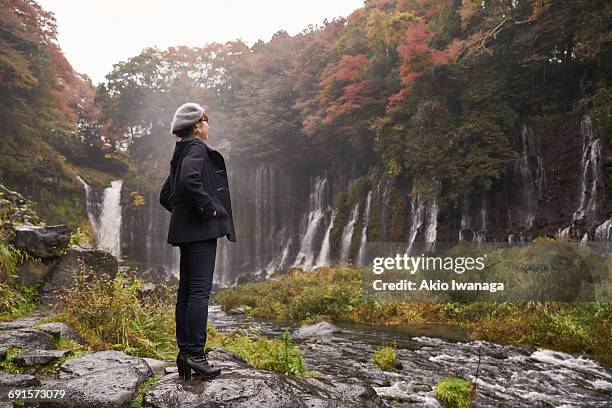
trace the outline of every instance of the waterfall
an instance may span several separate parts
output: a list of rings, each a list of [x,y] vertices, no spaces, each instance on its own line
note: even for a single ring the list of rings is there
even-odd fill
[[[103,196],[102,209],[98,226],[97,241],[98,248],[111,252],[117,258],[121,258],[121,244],[120,240],[121,224],[121,217],[122,219],[120,198],[121,196],[122,180],[116,180],[111,182],[111,187],[105,188]]]
[[[335,212],[332,212],[329,224],[324,237],[322,244],[321,250],[317,259],[315,266],[325,266],[329,265],[331,261],[330,254],[330,234],[334,224],[335,216]]]
[[[87,215],[93,229],[96,247],[109,252],[119,259],[121,256],[121,225],[122,219],[121,196],[122,180],[115,180],[111,182],[111,186],[105,189],[102,196],[101,209],[98,220],[94,212],[94,205],[92,197],[92,189],[81,177],[77,176],[77,179],[83,184],[86,194],[86,201]]]
[[[289,252],[291,248],[292,241],[293,240],[289,239],[286,244],[281,254],[279,263],[278,265],[279,269],[284,267],[287,263],[289,255]]]
[[[437,219],[439,208],[435,199],[429,203],[428,203],[418,194],[411,199],[411,210],[410,214],[411,224],[410,230],[408,236],[408,245],[405,253],[410,253],[413,249],[417,237],[419,233],[422,233],[423,241],[426,245],[428,247],[423,249],[429,249],[437,239]],[[425,224],[425,230],[422,229]]]
[[[425,242],[432,247],[435,243],[437,239],[437,219],[439,211],[439,208],[436,200],[434,200],[431,205],[428,212],[429,214],[427,226],[425,233]]]
[[[520,186],[517,192],[520,204],[517,207],[521,221],[520,227],[525,231],[531,229],[535,220],[539,202],[544,191],[545,183],[545,174],[543,156],[539,144],[534,137],[531,128],[524,123],[520,131],[521,150],[521,157],[515,164],[515,172],[518,173]]]
[[[487,226],[487,213],[486,206],[482,205],[479,216],[480,224],[480,229],[475,232],[474,236],[473,241],[479,244],[483,244],[486,240]]]
[[[412,198],[411,203],[411,211],[410,213],[411,225],[408,238],[408,246],[405,253],[410,253],[411,251],[417,235],[423,223],[424,219],[424,202],[419,194],[418,194]]]
[[[605,241],[612,241],[612,220],[607,220],[595,229],[595,238],[596,240]]]
[[[388,240],[388,229],[387,231],[388,223],[387,218],[389,213],[391,194],[391,183],[389,179],[383,176],[379,181],[377,187],[377,193],[379,213],[379,220],[378,220],[380,231],[381,237],[383,241]]]
[[[341,250],[341,255],[340,259],[342,263],[346,264],[349,260],[349,255],[354,229],[355,224],[359,213],[359,203],[356,203],[350,218],[348,222],[345,226],[342,233]]]
[[[372,195],[372,191],[369,191],[368,196],[367,194],[366,204],[361,235],[361,240],[359,248],[357,261],[358,265],[364,265],[365,261],[365,249],[367,241],[367,227],[369,222],[371,199]]]
[[[603,181],[601,175],[601,142],[599,138],[596,138],[593,132],[591,119],[589,115],[584,115],[581,121],[580,132],[583,139],[583,145],[581,161],[581,175],[580,198],[578,207],[572,217],[571,224],[567,227],[559,231],[558,238],[568,238],[573,235],[576,236],[584,231],[588,231],[596,221],[600,208],[600,197],[603,192]],[[582,240],[586,237],[583,235]]]
[[[592,128],[591,117],[585,114],[581,122],[581,133],[583,137],[583,151],[581,163],[582,175],[579,208],[574,212],[572,221],[586,221],[587,226],[591,225],[598,215],[599,208],[600,194],[603,188],[603,181],[601,177],[601,142],[599,138],[595,138]]]
[[[302,238],[299,252],[293,266],[301,266],[307,270],[312,269],[314,260],[314,245],[317,232],[326,212],[324,208],[324,195],[328,179],[324,178],[316,177],[314,188],[310,195],[309,201],[310,205],[309,207],[310,211],[307,219],[306,230]]]
[[[94,237],[97,233],[97,224],[96,217],[94,213],[93,205],[92,190],[90,186],[78,175],[76,177],[78,180],[84,187],[86,195],[86,211],[89,221],[94,233]]]
[[[569,239],[570,237],[570,227],[565,227],[567,228],[560,229],[558,230],[557,235],[557,239],[563,240],[564,239]]]
[[[475,207],[468,198],[467,196],[464,196],[462,203],[461,216],[461,223],[459,233],[459,243],[466,240],[465,234],[466,230],[472,232],[472,241],[481,244],[486,241],[487,227],[487,205],[486,196],[482,195],[478,207]],[[476,213],[472,210],[477,210],[477,213]],[[476,218],[476,222],[472,221]]]

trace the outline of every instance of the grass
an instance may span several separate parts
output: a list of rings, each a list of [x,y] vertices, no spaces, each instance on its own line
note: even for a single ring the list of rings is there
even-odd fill
[[[142,408],[144,403],[144,396],[148,389],[150,389],[159,379],[163,378],[163,375],[155,374],[146,379],[144,382],[139,385],[136,392],[136,396],[134,398],[131,403],[131,408]]]
[[[139,289],[144,282],[135,276],[119,272],[114,279],[104,276],[90,280],[85,277],[80,278],[75,286],[61,295],[56,314],[47,320],[62,321],[74,327],[94,350],[116,349],[135,356],[173,360],[178,350],[176,346],[174,310],[176,287],[161,285],[157,291],[143,299]],[[256,368],[291,375],[304,375],[306,372],[299,349],[293,345],[288,333],[278,339],[269,339],[255,332],[239,331],[232,333],[222,333],[209,326],[207,330],[208,336],[206,347],[222,347],[239,355]],[[77,346],[62,338],[57,345],[72,349]]]
[[[283,321],[291,320],[302,321],[325,320],[363,324],[407,325],[418,323],[438,323],[455,324],[464,328],[472,338],[508,344],[529,344],[561,351],[586,353],[609,365],[612,364],[612,337],[610,331],[612,324],[612,302],[407,302],[374,300],[361,297],[360,270],[355,267],[321,267],[311,272],[294,269],[274,280],[240,285],[225,289],[216,295],[215,299],[225,311],[241,306],[248,306],[247,310],[255,317]]]
[[[372,362],[378,366],[381,370],[388,371],[396,371],[397,355],[395,346],[381,346],[378,350],[373,353],[372,358]]]
[[[80,277],[75,285],[60,296],[57,313],[51,318],[56,321],[62,321],[75,328],[94,350],[103,350],[110,349],[119,350],[131,355],[161,359],[170,358],[175,353],[174,316],[173,309],[167,301],[169,288],[161,286],[161,293],[143,299],[140,291],[143,281],[131,275],[119,272],[114,279],[104,275],[98,279],[89,280],[84,276]]]
[[[442,379],[435,387],[435,396],[440,401],[448,408],[471,408],[471,397],[473,389],[473,383],[465,379],[456,377]]]
[[[221,347],[233,352],[242,357],[250,364],[256,368],[281,373],[287,375],[306,375],[307,373],[300,350],[294,345],[287,331],[279,338],[269,339],[261,335],[255,330],[240,330],[227,334],[218,332],[213,328],[209,328],[208,331],[207,347]]]
[[[26,372],[24,367],[16,366],[13,361],[20,351],[20,349],[15,347],[11,347],[6,349],[6,356],[4,360],[0,361],[0,371],[10,374],[22,374]]]
[[[0,321],[4,320],[8,320],[28,314],[35,310],[39,302],[37,286],[24,286],[16,284],[10,285],[4,283],[0,283]]]

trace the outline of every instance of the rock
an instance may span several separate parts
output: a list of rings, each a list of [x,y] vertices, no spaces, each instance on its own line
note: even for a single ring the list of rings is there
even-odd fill
[[[399,381],[390,386],[380,387],[374,387],[375,392],[381,397],[387,399],[397,401],[402,401],[412,403],[425,403],[427,402],[424,397],[417,394],[419,392],[428,392],[432,390],[430,386],[422,384],[415,384],[411,382],[407,383],[404,381]]]
[[[156,286],[154,283],[150,282],[145,282],[139,289],[142,296],[144,296],[154,292],[156,288]]]
[[[70,339],[82,344],[84,344],[84,341],[78,333],[71,327],[65,323],[61,322],[48,322],[50,323],[45,323],[38,326],[36,328],[50,334],[56,338],[62,337]]]
[[[18,354],[13,360],[16,365],[21,366],[44,365],[48,364],[65,356],[72,352],[69,350],[25,350]]]
[[[45,281],[44,280],[51,266],[43,262],[36,260],[32,259],[28,259],[20,264],[17,269],[17,274],[19,277],[21,285],[29,286],[37,282]]]
[[[116,259],[112,254],[104,251],[76,246],[68,249],[65,255],[60,258],[47,275],[45,284],[41,289],[43,293],[49,293],[54,292],[72,287],[80,274],[100,277],[104,274],[108,275],[112,280],[116,275],[119,266]]]
[[[152,370],[144,359],[130,356],[122,352],[111,350],[90,353],[76,359],[66,361],[60,368],[59,379],[53,379],[44,384],[46,389],[52,389],[65,390],[65,398],[52,401],[47,401],[40,406],[47,407],[76,407],[80,408],[99,407],[109,408],[118,407],[129,407],[136,394],[137,387],[152,375]]]
[[[201,408],[216,407],[235,408],[239,407],[250,408],[277,408],[336,407],[340,408],[375,407],[387,407],[386,403],[378,396],[372,387],[356,379],[339,380],[335,381],[320,379],[287,376],[253,368],[232,353],[221,349],[214,349],[209,354],[209,361],[222,369],[222,374],[211,381],[192,380],[188,382],[181,381],[176,373],[167,375],[153,385],[145,394],[143,407],[156,408],[184,407]]]
[[[110,367],[63,381],[59,380],[45,384],[45,389],[65,390],[64,398],[44,402],[40,407],[65,408],[89,408],[93,407],[108,408],[128,408],[136,395],[137,388],[146,378],[134,367],[128,365],[121,367]]]
[[[6,347],[17,347],[30,350],[37,349],[43,349],[47,350],[52,348],[53,344],[53,339],[46,333],[40,330],[31,328],[22,328],[24,329],[8,330],[0,330],[0,343]]]
[[[149,377],[152,373],[151,369],[143,358],[130,356],[122,352],[114,350],[108,350],[104,351],[91,353],[79,358],[66,361],[60,368],[59,379],[68,379],[77,377],[112,368],[120,368],[131,367],[135,369],[143,380]]]
[[[227,313],[227,314],[232,315],[243,315],[247,313],[247,310],[245,306],[241,306],[229,310]]]
[[[144,359],[154,374],[164,374],[166,369],[169,364],[168,362],[161,360],[154,359],[148,358],[144,358]]]
[[[61,256],[69,244],[71,231],[69,227],[62,225],[47,226],[43,227],[39,226],[17,225],[14,228],[14,236],[13,243],[16,248],[24,250],[34,257],[43,258],[52,258]]]
[[[338,328],[332,324],[328,322],[323,321],[317,323],[306,325],[301,326],[298,330],[294,331],[293,337],[297,339],[305,339],[311,337],[328,337],[332,335]]]
[[[1,347],[0,348],[0,361],[5,360],[7,353],[5,348]]]
[[[38,380],[35,376],[28,374],[10,374],[0,371],[0,387],[19,387],[36,386],[41,384],[40,380]]]

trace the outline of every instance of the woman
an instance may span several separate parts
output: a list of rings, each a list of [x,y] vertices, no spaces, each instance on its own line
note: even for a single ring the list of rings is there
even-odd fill
[[[217,238],[226,236],[229,241],[236,242],[225,161],[219,152],[208,147],[204,141],[208,140],[208,117],[204,109],[197,103],[187,103],[177,108],[170,131],[178,137],[171,162],[170,172],[160,192],[160,204],[171,213],[167,242],[180,248],[180,278],[175,312],[177,344],[180,350],[176,360],[180,378],[190,380],[192,369],[205,380],[220,375],[220,369],[209,364],[204,349],[206,341],[206,329],[209,297],[212,285],[217,243]]]

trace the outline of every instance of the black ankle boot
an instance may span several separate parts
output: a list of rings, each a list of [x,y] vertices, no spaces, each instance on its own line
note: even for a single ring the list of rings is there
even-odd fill
[[[220,368],[216,368],[209,364],[207,358],[207,353],[195,354],[196,355],[189,353],[185,355],[183,369],[184,369],[182,378],[188,381],[191,377],[191,369],[195,370],[195,373],[199,375],[204,379],[210,379],[218,376],[221,372]]]

